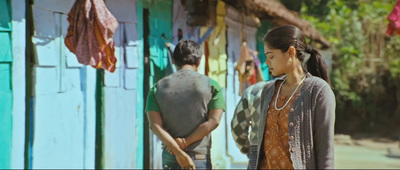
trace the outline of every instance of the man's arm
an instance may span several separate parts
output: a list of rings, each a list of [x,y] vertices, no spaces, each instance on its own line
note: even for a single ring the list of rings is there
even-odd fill
[[[161,115],[159,112],[152,111],[148,111],[147,114],[151,130],[155,133],[158,138],[162,141],[165,146],[170,148],[170,149],[176,157],[177,160],[180,166],[185,169],[191,169],[195,168],[193,161],[179,146],[172,137],[163,127],[163,123]]]
[[[208,120],[200,125],[196,130],[187,137],[183,139],[186,141],[186,147],[195,142],[202,139],[203,138],[217,128],[219,124],[223,113],[223,109],[214,109],[210,111],[208,116]]]
[[[172,151],[176,158],[180,166],[185,169],[195,169],[194,164],[192,159],[181,149],[179,147],[172,137],[163,127],[163,123],[162,116],[160,112],[160,108],[157,101],[156,96],[157,88],[157,84],[155,84],[150,90],[148,95],[147,97],[146,108],[145,108],[150,126],[151,129],[167,148]]]

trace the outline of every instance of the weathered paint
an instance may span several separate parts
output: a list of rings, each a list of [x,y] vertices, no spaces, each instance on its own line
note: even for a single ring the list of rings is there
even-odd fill
[[[25,133],[25,92],[25,83],[26,85],[25,76],[25,45],[26,39],[25,35],[26,30],[25,15],[25,0],[11,0],[12,12],[12,25],[13,29],[12,36],[12,51],[13,57],[12,68],[18,68],[16,69],[12,69],[12,94],[13,98],[12,119],[12,136],[11,159],[11,169],[24,169],[24,155]]]
[[[83,110],[84,114],[84,129],[83,134],[84,132],[84,148],[83,157],[84,161],[83,168],[87,169],[91,169],[95,168],[95,134],[96,129],[95,128],[96,124],[95,120],[96,116],[95,102],[96,96],[95,98],[96,75],[96,70],[91,67],[85,66],[80,68],[80,75],[81,87],[83,95],[83,100],[84,106]],[[67,63],[69,63],[68,61],[67,59]]]
[[[3,152],[0,156],[0,168],[5,169],[10,168],[11,156],[11,150],[12,128],[12,94],[10,86],[11,86],[11,63],[0,63],[0,78],[4,84],[0,86],[0,142],[0,150]]]
[[[65,16],[74,2],[73,0],[56,2],[45,0],[36,0],[33,6],[33,11],[35,26],[35,34],[32,39],[35,51],[34,83],[32,120],[34,120],[30,127],[33,131],[31,141],[32,147],[30,163],[32,168],[95,168],[95,139],[96,117],[101,119],[100,129],[101,151],[100,165],[96,167],[109,168],[137,168],[142,166],[142,138],[138,132],[142,129],[143,123],[135,123],[143,121],[143,106],[136,107],[136,100],[140,99],[139,103],[143,102],[142,92],[135,89],[142,89],[143,78],[138,74],[141,60],[137,52],[142,48],[137,42],[136,27],[136,12],[135,1],[127,0],[122,0],[106,2],[107,7],[113,12],[120,23],[118,30],[115,35],[116,39],[116,52],[118,59],[117,70],[112,74],[108,72],[98,72],[89,66],[83,66],[77,62],[76,56],[67,50],[63,42],[68,24]],[[105,78],[101,96],[96,96],[96,76],[100,73]],[[96,104],[104,104],[97,110]],[[54,129],[48,132],[44,129]],[[97,97],[101,103],[96,102]]]
[[[168,52],[165,46],[165,42],[162,37],[163,33],[167,39],[167,41],[171,41],[172,37],[172,0],[166,0],[162,1],[152,0],[149,7],[150,12],[150,16],[149,20],[150,26],[150,35],[149,39],[150,47],[151,69],[151,75],[152,75],[150,83],[151,87],[155,82],[168,75],[166,68],[168,64]]]
[[[12,30],[11,23],[11,8],[9,0],[2,0],[0,3],[0,67],[0,80],[2,81],[0,85],[0,149],[2,153],[0,155],[0,169],[6,169],[10,168],[11,164],[11,157],[12,135],[12,79],[11,75],[12,67],[12,54],[11,31]]]
[[[103,168],[138,168],[138,157],[142,157],[142,153],[138,152],[140,147],[138,142],[144,139],[138,137],[138,131],[143,130],[137,126],[137,122],[144,120],[137,120],[137,114],[143,114],[143,111],[137,112],[137,95],[138,77],[143,76],[138,74],[139,62],[138,48],[139,42],[137,33],[136,0],[105,0],[106,6],[119,22],[119,25],[114,35],[115,49],[115,54],[118,60],[116,69],[114,73],[105,72],[104,77],[104,98],[103,102],[104,106],[103,147]]]
[[[64,45],[64,39],[68,26],[67,13],[74,3],[74,0],[62,1],[35,0],[33,7],[34,34],[32,38],[35,59],[33,69],[33,75],[27,75],[32,77],[33,81],[32,108],[30,117],[31,123],[29,128],[32,132],[30,139],[31,150],[29,154],[29,168],[94,168],[94,135],[95,131],[94,124],[95,119],[94,114],[94,84],[92,83],[95,73],[93,68],[82,66]]]

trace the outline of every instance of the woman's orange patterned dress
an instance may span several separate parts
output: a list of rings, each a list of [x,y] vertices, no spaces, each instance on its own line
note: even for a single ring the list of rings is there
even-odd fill
[[[287,105],[283,109],[279,111],[275,109],[275,101],[277,94],[278,88],[275,87],[275,92],[272,101],[269,105],[265,128],[264,139],[264,157],[261,162],[260,167],[262,169],[293,169],[292,162],[290,158],[289,146],[288,131],[288,120],[291,106],[297,95],[298,91],[292,97]],[[277,101],[277,107],[280,108],[286,103],[290,96],[284,96],[280,94]],[[279,87],[281,82],[275,86]]]

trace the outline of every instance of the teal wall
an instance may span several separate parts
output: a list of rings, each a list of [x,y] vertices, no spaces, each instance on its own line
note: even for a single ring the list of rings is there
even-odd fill
[[[149,38],[150,48],[150,60],[151,72],[150,85],[152,85],[162,78],[168,75],[167,71],[168,61],[168,52],[165,46],[165,41],[162,37],[163,33],[167,39],[166,40],[170,42],[172,41],[172,17],[173,15],[172,10],[173,0],[145,0],[144,7],[150,10],[149,22],[150,26],[150,34]]]
[[[144,131],[142,130],[144,127],[144,101],[143,92],[144,72],[143,74],[144,69],[143,60],[144,60],[143,47],[143,9],[142,0],[138,0],[136,5],[136,9],[137,35],[139,40],[138,49],[137,47],[138,53],[138,64],[137,75],[138,73],[137,82],[137,89],[142,89],[137,91],[136,108],[136,112],[137,126],[139,130],[137,131],[138,141],[138,147],[136,160],[138,169],[143,169],[144,167]]]
[[[9,0],[1,0],[0,3],[0,81],[1,79],[0,88],[0,153],[0,169],[5,169],[10,168],[11,158],[12,124],[12,82],[11,76],[12,67],[11,69],[12,61],[12,55],[11,32],[11,8]]]

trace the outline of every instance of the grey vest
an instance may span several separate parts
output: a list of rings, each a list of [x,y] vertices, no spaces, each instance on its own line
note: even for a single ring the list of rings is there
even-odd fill
[[[182,69],[158,81],[157,86],[156,98],[161,110],[161,114],[163,119],[163,125],[167,132],[174,138],[181,137],[188,137],[194,130],[208,119],[208,106],[212,97],[212,93],[210,83],[210,78],[191,70]],[[209,134],[202,139],[188,146],[187,151],[202,154],[209,154],[211,146],[211,134]]]

